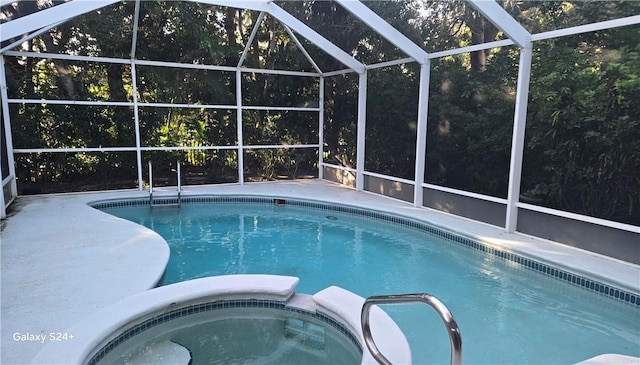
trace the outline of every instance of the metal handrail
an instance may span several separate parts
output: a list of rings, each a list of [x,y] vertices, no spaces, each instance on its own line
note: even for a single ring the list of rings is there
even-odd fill
[[[152,163],[150,160],[148,164],[149,168],[149,187],[150,199],[152,198],[153,192],[153,186],[152,167]]]
[[[379,364],[388,365],[392,364],[378,349],[373,339],[370,326],[370,310],[373,305],[384,304],[401,304],[417,302],[428,304],[439,314],[444,323],[448,333],[451,347],[450,365],[462,365],[462,342],[460,332],[457,324],[453,316],[446,306],[439,300],[435,297],[426,293],[419,294],[411,294],[372,296],[365,300],[361,313],[361,322],[364,339],[367,347],[374,358]]]
[[[181,190],[182,192],[181,185],[181,162],[179,159],[176,166],[177,178],[177,205],[181,205]],[[152,161],[149,161],[149,201],[151,206],[153,206],[153,186],[152,165]]]

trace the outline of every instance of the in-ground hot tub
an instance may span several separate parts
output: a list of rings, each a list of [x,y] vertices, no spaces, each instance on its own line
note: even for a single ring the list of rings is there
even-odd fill
[[[226,363],[330,364],[376,364],[365,345],[360,324],[360,313],[365,299],[338,287],[329,287],[313,295],[296,294],[295,289],[300,279],[294,277],[269,275],[229,275],[192,280],[153,289],[125,299],[98,312],[67,331],[73,338],[63,342],[49,343],[33,360],[38,363],[102,365],[120,363],[153,364]],[[373,308],[371,315],[371,328],[379,349],[394,363],[411,364],[410,349],[405,337],[395,323],[380,308]]]

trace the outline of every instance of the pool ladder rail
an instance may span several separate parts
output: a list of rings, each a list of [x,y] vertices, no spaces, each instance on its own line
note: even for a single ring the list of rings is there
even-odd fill
[[[176,198],[169,197],[163,196],[161,201],[154,200],[153,189],[153,184],[152,163],[153,162],[149,161],[149,201],[150,207],[181,207],[181,163],[178,159],[176,171],[177,175],[177,194]]]
[[[388,365],[392,364],[378,349],[373,339],[370,326],[370,310],[373,305],[386,304],[402,304],[419,302],[430,305],[439,315],[443,321],[447,330],[449,336],[451,348],[450,365],[462,365],[462,344],[461,335],[457,324],[453,316],[446,306],[439,300],[435,297],[426,293],[420,293],[418,294],[406,294],[394,295],[372,296],[366,299],[361,312],[361,322],[364,339],[367,347],[374,358],[379,364]]]

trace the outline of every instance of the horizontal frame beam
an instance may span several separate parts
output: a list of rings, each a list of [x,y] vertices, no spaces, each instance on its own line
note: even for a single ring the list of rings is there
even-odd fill
[[[326,72],[321,75],[324,77],[328,77],[346,74],[350,73],[354,73],[355,71],[351,69],[341,69],[343,70],[338,70]]]
[[[473,198],[486,201],[507,205],[507,199],[490,196],[466,191],[453,188],[450,188],[438,185],[431,184],[427,183],[424,183],[420,185],[424,188],[435,190],[462,196]]]
[[[326,167],[335,169],[339,170],[344,171],[355,173],[357,172],[357,169],[350,167],[342,166],[324,162],[322,163],[322,167]]]
[[[514,45],[514,41],[510,39],[505,39],[507,40],[502,40],[475,45],[449,50],[431,53],[429,55],[431,59],[441,58],[444,57],[466,53],[495,48]]]
[[[416,62],[416,60],[410,57],[406,58],[389,61],[377,63],[375,64],[370,64],[366,66],[367,70],[370,70],[374,69],[387,67],[401,65],[401,64],[414,63]]]
[[[275,106],[262,106],[244,105],[243,103],[242,110],[260,110],[271,111],[269,110],[278,111],[289,111],[310,112],[316,112],[320,111],[320,107],[297,107]]]
[[[601,30],[611,29],[626,26],[640,24],[640,15],[636,15],[628,17],[584,25],[551,31],[533,34],[531,40],[536,41],[548,39],[579,34]]]
[[[185,69],[194,69],[211,70],[225,72],[235,72],[239,70],[244,73],[254,73],[283,75],[307,77],[320,77],[322,74],[315,72],[252,68],[232,66],[227,66],[200,64],[195,64],[149,60],[133,59],[126,59],[103,57],[84,56],[61,54],[29,52],[8,51],[3,55],[18,57],[29,57],[45,59],[58,59],[75,61],[90,62],[108,63],[129,65],[134,64],[138,66],[167,67]]]
[[[279,70],[277,69],[268,69],[252,68],[240,67],[240,71],[244,73],[253,73],[272,74],[290,76],[313,77],[320,77],[322,74],[316,72],[300,71]]]
[[[301,149],[308,148],[313,149],[321,147],[319,144],[295,144],[289,145],[277,144],[275,145],[243,145],[243,150],[262,149]]]
[[[190,1],[200,3],[205,3],[205,4],[244,9],[256,11],[265,11],[265,8],[268,2],[272,0],[188,0]]]
[[[136,105],[140,107],[178,108],[201,109],[210,109],[233,110],[237,109],[236,105],[183,104],[177,103],[145,103],[123,102],[101,101],[58,100],[36,99],[8,99],[8,104],[30,104],[73,105],[96,106],[109,107],[109,106],[132,107]],[[287,111],[316,112],[321,109],[318,107],[306,107],[284,106],[271,106],[249,105],[243,105],[243,110],[266,110]]]
[[[395,177],[378,173],[376,173],[368,171],[364,171],[362,175],[369,176],[370,176],[386,180],[403,183],[405,184],[414,186],[416,181],[403,178]]]
[[[560,217],[566,218],[598,225],[622,230],[640,234],[640,227],[628,224],[583,215],[544,207],[520,202],[515,205],[519,208]]]
[[[106,63],[123,64],[127,64],[127,65],[131,63],[131,59],[125,59],[106,57],[85,56],[64,54],[31,52],[17,51],[8,51],[3,54],[4,56],[25,57],[39,58],[44,60],[49,59],[72,60],[90,62]]]
[[[131,147],[94,147],[72,148],[15,148],[13,152],[19,154],[42,153],[72,153],[95,152],[137,152],[137,147],[133,146]],[[148,147],[143,146],[139,148],[142,151],[179,151],[202,150],[237,150],[239,145],[230,145],[226,146],[185,146]],[[319,144],[293,144],[289,145],[283,144],[278,144],[274,145],[243,145],[242,150],[263,149],[302,149],[307,148],[312,149],[321,147]]]

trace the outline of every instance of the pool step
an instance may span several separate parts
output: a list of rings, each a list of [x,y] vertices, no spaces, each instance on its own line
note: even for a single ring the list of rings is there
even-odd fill
[[[164,196],[154,197],[153,194],[150,194],[149,203],[151,207],[181,207],[181,195],[179,194],[176,196]]]
[[[286,338],[295,340],[300,343],[315,349],[322,350],[325,348],[325,331],[323,327],[310,322],[294,318],[287,318],[285,321],[285,330],[284,334]]]
[[[166,340],[158,343],[154,342],[141,348],[138,352],[131,355],[127,360],[126,364],[137,365],[189,365],[192,361],[192,357],[191,353],[188,349],[181,345],[171,341]]]

